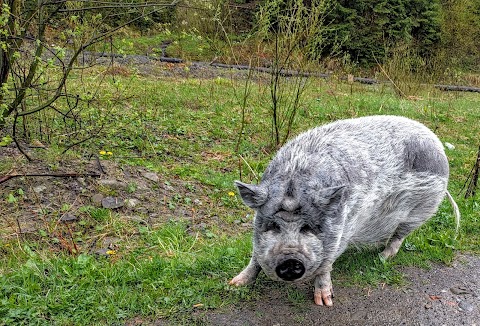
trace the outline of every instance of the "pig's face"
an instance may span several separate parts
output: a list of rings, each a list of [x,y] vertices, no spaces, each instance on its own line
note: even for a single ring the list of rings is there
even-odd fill
[[[319,189],[310,188],[300,191],[284,190],[290,188],[277,186],[271,187],[264,185],[255,186],[237,182],[237,186],[245,203],[256,210],[254,229],[254,245],[255,257],[265,273],[272,279],[292,282],[306,280],[313,276],[323,261],[326,249],[324,241],[332,230],[330,215],[336,214],[342,191],[342,187]]]
[[[307,279],[313,275],[322,262],[323,245],[322,240],[321,226],[312,224],[302,215],[301,211],[291,212],[283,210],[270,214],[265,214],[260,210],[256,213],[255,222],[254,237],[256,256],[257,260],[265,273],[271,278],[275,280],[292,281],[299,281]]]

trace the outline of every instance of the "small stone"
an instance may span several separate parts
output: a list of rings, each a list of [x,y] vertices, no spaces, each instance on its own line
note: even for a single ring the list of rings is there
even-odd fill
[[[63,215],[60,219],[61,222],[73,222],[78,220],[79,219],[75,216],[69,213],[67,213]]]
[[[126,206],[130,208],[134,208],[141,202],[137,199],[131,198],[127,199],[125,201]]]
[[[242,221],[238,219],[236,220],[234,220],[234,224],[240,224]]]
[[[157,174],[152,172],[144,172],[143,175],[143,177],[154,182],[158,182],[159,180],[159,178]]]
[[[474,306],[470,303],[466,301],[461,301],[458,305],[459,309],[465,312],[469,313],[473,311],[474,310]]]
[[[455,148],[455,146],[453,144],[446,142],[444,144],[446,148],[450,150],[454,150]]]
[[[450,287],[450,291],[454,294],[458,295],[465,294],[469,294],[473,292],[465,286],[455,286],[451,288]]]
[[[44,185],[39,185],[41,186],[37,186],[33,188],[33,191],[36,193],[41,193],[45,191],[46,189],[47,191],[47,187]]]
[[[100,256],[108,256],[107,251],[109,251],[109,249],[107,248],[100,248],[102,249],[95,250],[94,253]]]
[[[125,201],[119,198],[115,197],[106,197],[102,199],[101,203],[103,208],[111,209],[115,209],[123,207],[125,203]]]
[[[96,194],[91,197],[91,199],[92,203],[97,206],[100,206],[104,197],[102,194]]]
[[[119,242],[121,241],[121,239],[117,237],[107,237],[103,239],[103,246],[104,246],[111,249],[113,247]]]
[[[426,303],[424,307],[426,308],[424,309],[431,309],[433,306],[432,302],[427,302],[429,303]]]
[[[202,204],[202,201],[201,201],[198,199],[194,199],[193,201],[194,205],[199,206],[203,205]]]

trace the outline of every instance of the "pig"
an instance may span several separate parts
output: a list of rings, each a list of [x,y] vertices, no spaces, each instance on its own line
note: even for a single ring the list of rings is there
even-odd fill
[[[261,269],[270,279],[289,282],[303,282],[314,279],[314,302],[318,305],[332,306],[333,291],[331,278],[332,264],[350,246],[385,245],[380,257],[386,258],[393,257],[398,251],[405,237],[435,214],[446,194],[455,211],[457,230],[460,216],[457,205],[447,190],[449,166],[442,144],[433,132],[421,123],[400,116],[369,116],[338,121],[306,131],[284,145],[277,153],[266,169],[258,185],[235,181],[239,194],[246,205],[255,210],[253,237],[253,254],[247,267],[230,281],[231,285],[240,286],[254,282]]]

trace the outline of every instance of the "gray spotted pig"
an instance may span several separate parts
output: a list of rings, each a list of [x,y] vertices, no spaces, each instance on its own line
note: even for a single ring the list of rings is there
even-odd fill
[[[280,149],[264,173],[261,182],[257,185],[235,182],[244,203],[255,210],[253,244],[253,253],[249,264],[242,272],[231,280],[230,284],[238,286],[254,282],[261,269],[274,280],[300,283],[314,278],[314,300],[317,305],[331,306],[333,294],[331,278],[332,263],[351,245],[385,244],[385,248],[381,254],[385,258],[394,256],[398,251],[405,237],[434,215],[446,194],[455,210],[457,229],[460,218],[457,205],[447,190],[449,166],[442,144],[432,131],[420,123],[403,117],[391,116],[371,116],[339,121],[315,128],[297,136]]]

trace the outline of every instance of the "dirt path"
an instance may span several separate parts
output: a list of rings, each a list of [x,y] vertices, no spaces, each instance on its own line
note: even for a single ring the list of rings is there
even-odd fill
[[[318,307],[311,302],[300,305],[293,305],[287,298],[286,294],[276,290],[264,293],[264,299],[254,302],[242,303],[236,306],[205,312],[198,312],[185,318],[189,321],[182,324],[219,325],[229,325],[233,326],[254,325],[276,326],[295,325],[434,325],[480,325],[480,257],[463,255],[458,257],[452,266],[436,265],[429,270],[414,268],[402,268],[409,285],[399,288],[388,286],[371,289],[351,288],[335,284],[335,297],[334,306],[330,308]],[[311,297],[309,286],[303,286],[302,290],[308,298]],[[164,325],[166,321],[158,321],[155,325]]]

